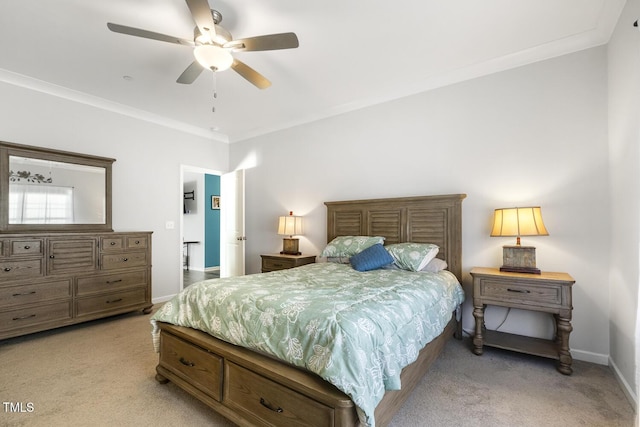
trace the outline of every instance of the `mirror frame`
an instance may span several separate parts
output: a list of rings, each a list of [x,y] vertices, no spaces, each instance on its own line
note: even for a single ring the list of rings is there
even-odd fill
[[[89,231],[112,232],[112,165],[115,159],[32,146],[11,143],[0,141],[0,233],[49,232],[72,232]],[[9,156],[16,156],[98,167],[105,169],[105,223],[101,224],[9,224],[8,219],[9,193],[9,177],[10,173]]]

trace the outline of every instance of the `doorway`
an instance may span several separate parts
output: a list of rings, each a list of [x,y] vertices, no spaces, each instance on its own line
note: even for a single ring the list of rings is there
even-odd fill
[[[180,223],[182,270],[180,275],[181,289],[197,281],[213,278],[245,274],[244,253],[245,240],[244,233],[244,171],[240,170],[224,174],[218,171],[185,165],[181,165],[181,180],[180,184],[183,189],[183,210]]]
[[[182,246],[181,251],[182,262],[181,289],[202,280],[220,277],[220,233],[221,229],[220,220],[220,180],[221,172],[183,165],[181,169],[181,185],[183,190],[182,211],[180,225]]]

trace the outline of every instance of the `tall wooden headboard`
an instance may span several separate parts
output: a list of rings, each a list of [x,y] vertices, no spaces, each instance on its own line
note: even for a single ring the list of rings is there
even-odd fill
[[[386,244],[406,242],[433,243],[440,247],[438,257],[448,262],[448,270],[455,274],[462,281],[462,211],[461,206],[466,194],[443,195],[331,202],[325,202],[327,209],[327,242],[338,236],[352,235],[384,236]]]

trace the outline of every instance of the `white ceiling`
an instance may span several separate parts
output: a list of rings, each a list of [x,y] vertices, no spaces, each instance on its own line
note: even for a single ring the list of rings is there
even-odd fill
[[[301,44],[297,49],[260,52],[240,52],[233,55],[273,81],[267,90],[259,90],[231,70],[217,73],[217,99],[213,98],[214,73],[206,71],[191,85],[176,84],[176,79],[193,60],[192,48],[110,32],[105,23],[111,22],[188,39],[192,38],[195,25],[184,0],[0,0],[0,81],[27,87],[226,142],[232,142],[475,77],[607,43],[626,0],[397,0],[391,3],[378,0],[329,0],[312,2],[296,0],[209,0],[210,7],[223,13],[222,25],[236,38],[295,31]]]

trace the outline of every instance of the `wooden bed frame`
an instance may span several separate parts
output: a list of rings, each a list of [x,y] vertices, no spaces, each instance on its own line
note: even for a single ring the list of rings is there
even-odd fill
[[[160,322],[160,355],[156,378],[161,384],[171,381],[239,426],[360,426],[354,403],[349,397],[317,375],[264,355],[219,340],[201,331]],[[371,235],[384,236],[386,244],[411,241],[437,244],[440,248],[439,257],[446,260],[450,270],[462,281],[461,260],[461,206],[464,194],[363,200],[340,202],[327,202],[327,242],[340,235]],[[388,391],[375,410],[376,426],[386,426],[440,353],[446,342],[455,334],[460,337],[461,322],[454,313],[444,332],[422,349],[417,360],[402,370],[401,377],[402,390]]]

